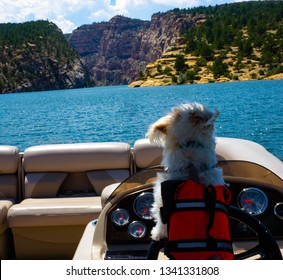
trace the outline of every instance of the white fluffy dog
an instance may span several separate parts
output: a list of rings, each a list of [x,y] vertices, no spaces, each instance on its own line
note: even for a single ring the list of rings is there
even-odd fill
[[[217,160],[215,150],[214,123],[219,113],[218,111],[212,112],[200,104],[196,103],[185,104],[175,108],[167,115],[158,120],[157,122],[151,125],[148,131],[148,136],[151,142],[157,142],[161,143],[164,149],[163,154],[163,159],[162,164],[167,172],[158,174],[158,179],[154,187],[154,202],[152,211],[156,224],[151,233],[153,240],[159,240],[167,237],[167,225],[162,223],[160,216],[160,207],[162,207],[161,188],[160,183],[166,180],[181,180],[192,179],[205,186],[212,185],[223,185],[224,183],[221,169],[216,168]]]

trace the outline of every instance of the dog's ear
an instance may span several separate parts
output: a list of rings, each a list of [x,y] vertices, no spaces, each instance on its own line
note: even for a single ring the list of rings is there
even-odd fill
[[[200,111],[193,111],[189,113],[189,121],[190,121],[192,125],[197,126],[205,124],[208,120],[207,116]]]
[[[215,112],[208,120],[205,124],[205,126],[212,126],[216,120],[220,113],[216,108]]]
[[[213,115],[211,112],[207,113],[200,111],[192,111],[189,115],[189,119],[192,124],[196,126],[206,127],[210,127],[213,126],[214,123],[219,114],[219,112],[217,109]]]
[[[168,133],[168,128],[171,123],[172,119],[171,115],[167,115],[167,116],[161,118],[156,122],[150,126],[148,132],[147,131],[147,135],[149,138],[150,142],[163,142],[166,137]]]
[[[167,133],[167,126],[165,124],[161,124],[161,123],[159,124],[153,124],[150,128],[147,135],[148,135],[150,142],[162,142],[165,137],[166,137]]]

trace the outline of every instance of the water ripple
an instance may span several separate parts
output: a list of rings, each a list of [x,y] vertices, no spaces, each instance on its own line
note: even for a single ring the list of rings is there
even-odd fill
[[[0,95],[0,116],[1,120],[0,133],[0,144],[17,146],[23,151],[27,146],[50,143],[62,143],[108,141],[124,141],[132,145],[136,139],[144,137],[149,125],[168,112],[175,106],[183,103],[194,102],[199,102],[203,103],[212,109],[216,108],[221,112],[216,124],[216,135],[228,137],[245,138],[259,143],[283,160],[283,118],[282,114],[283,94],[283,81],[259,81],[255,82],[240,82],[220,84],[191,85],[129,89],[125,86],[97,87],[88,89],[68,90]]]

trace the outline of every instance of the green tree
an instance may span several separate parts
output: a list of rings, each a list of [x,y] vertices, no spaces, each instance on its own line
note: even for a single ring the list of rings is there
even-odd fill
[[[185,71],[187,68],[185,57],[182,55],[177,55],[176,58],[175,64],[174,66],[176,71],[178,72]]]
[[[222,58],[221,57],[217,57],[214,62],[212,68],[213,74],[215,79],[216,79],[222,76],[227,76],[229,74],[228,71],[228,67],[227,63],[224,63]]]

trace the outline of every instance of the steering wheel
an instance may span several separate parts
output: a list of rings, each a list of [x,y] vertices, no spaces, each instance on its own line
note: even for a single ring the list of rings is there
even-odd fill
[[[270,232],[263,223],[262,223],[256,218],[248,213],[243,211],[236,207],[230,206],[229,209],[229,217],[236,220],[240,221],[244,223],[254,231],[257,236],[258,241],[258,245],[242,253],[236,254],[235,257],[236,260],[241,260],[249,258],[257,255],[261,255],[259,259],[276,260],[282,260],[282,256],[279,247],[277,243]]]
[[[257,259],[278,260],[282,260],[282,256],[279,247],[277,243],[268,229],[258,219],[234,206],[229,206],[229,217],[233,219],[244,223],[250,228],[254,231],[257,236],[258,241],[258,245],[244,252],[235,255],[235,260],[242,260],[259,255],[261,257]],[[158,254],[160,250],[163,246],[163,241],[151,241],[150,247],[149,247],[147,259],[158,259]]]

